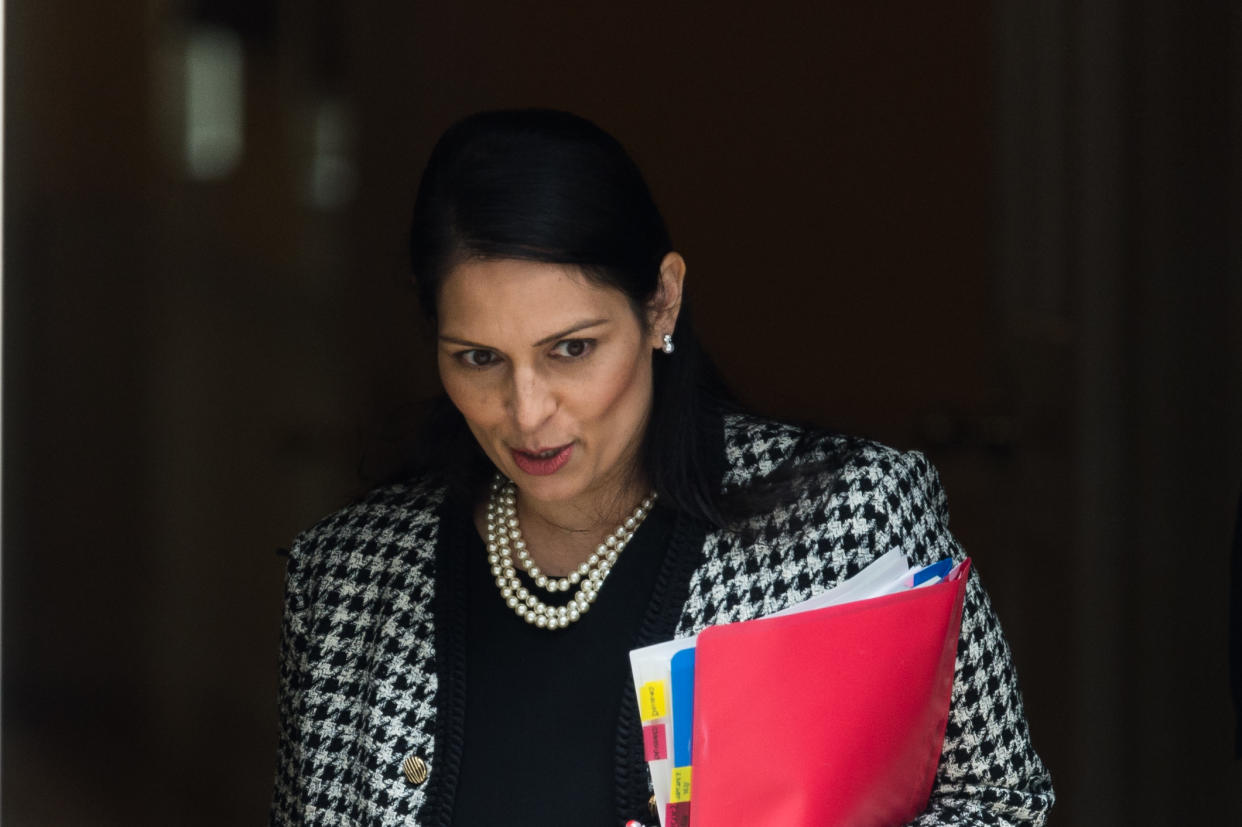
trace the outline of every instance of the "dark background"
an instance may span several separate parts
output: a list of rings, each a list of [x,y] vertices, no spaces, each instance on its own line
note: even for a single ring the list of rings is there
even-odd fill
[[[942,470],[956,531],[975,558],[1014,646],[1035,743],[1055,777],[1054,825],[1242,823],[1242,764],[1233,760],[1226,651],[1229,542],[1242,462],[1242,6],[1163,0],[994,0],[724,4],[298,1],[77,3],[66,0],[7,0],[4,183],[3,820],[6,825],[260,824],[273,775],[275,668],[283,563],[274,550],[383,474],[399,456],[405,409],[437,387],[405,269],[404,235],[418,173],[436,135],[455,118],[483,107],[544,104],[580,112],[621,137],[644,169],[684,256],[701,329],[733,385],[754,407],[926,451]],[[204,42],[234,47],[242,66],[240,152],[210,170],[187,163],[187,146],[215,122],[190,119]]]

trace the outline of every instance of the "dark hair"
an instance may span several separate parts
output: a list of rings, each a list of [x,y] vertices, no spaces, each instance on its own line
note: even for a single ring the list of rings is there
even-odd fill
[[[661,261],[673,249],[666,225],[638,168],[617,140],[589,121],[569,113],[537,109],[486,112],[472,115],[450,127],[436,144],[420,182],[409,239],[413,275],[424,312],[435,321],[439,289],[454,266],[470,258],[521,259],[576,266],[590,281],[622,291],[644,324],[643,309],[658,291]],[[720,462],[721,416],[732,404],[716,370],[699,345],[692,326],[688,303],[684,300],[674,331],[675,353],[653,360],[654,401],[641,452],[643,466],[664,503],[718,527],[730,523],[721,492]],[[432,415],[425,468],[449,474],[451,480],[474,490],[490,475],[490,467],[455,408],[444,399]]]

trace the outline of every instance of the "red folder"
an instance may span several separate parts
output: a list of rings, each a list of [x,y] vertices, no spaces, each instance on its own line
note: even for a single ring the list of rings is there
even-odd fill
[[[964,593],[970,563],[966,561],[944,583],[802,613],[707,628],[698,638],[694,688],[692,827],[719,827],[730,824],[763,827],[899,825],[910,821],[926,807],[935,776],[947,721]]]

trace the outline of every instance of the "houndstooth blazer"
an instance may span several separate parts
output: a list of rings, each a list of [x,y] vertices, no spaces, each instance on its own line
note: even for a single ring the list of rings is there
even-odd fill
[[[455,550],[441,543],[438,529],[448,506],[443,488],[415,482],[380,488],[300,535],[289,557],[281,648],[278,765],[270,822],[275,825],[449,825],[465,715],[464,649]],[[788,463],[827,463],[831,477],[799,487],[801,494],[785,506],[753,519],[746,533],[713,530],[679,519],[638,644],[697,632],[709,625],[759,617],[833,587],[891,548],[901,549],[912,564],[964,555],[947,527],[946,498],[934,469],[920,453],[901,453],[865,440],[828,434],[807,435],[792,426],[737,415],[725,421],[723,484],[735,487]],[[1008,645],[976,573],[971,575],[966,594],[948,725],[932,799],[916,825],[1042,824],[1054,800],[1049,774],[1032,747]],[[655,824],[647,808],[649,787],[632,691],[618,721],[616,780],[618,826],[631,818]]]

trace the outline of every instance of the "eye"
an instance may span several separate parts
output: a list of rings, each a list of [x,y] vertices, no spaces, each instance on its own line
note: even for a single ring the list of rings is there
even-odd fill
[[[498,358],[494,352],[488,350],[474,349],[458,352],[455,357],[467,366],[475,368],[482,368],[490,366],[497,362]]]
[[[560,357],[570,359],[579,359],[589,354],[594,346],[596,340],[590,339],[568,339],[557,343],[553,348],[553,352]]]

